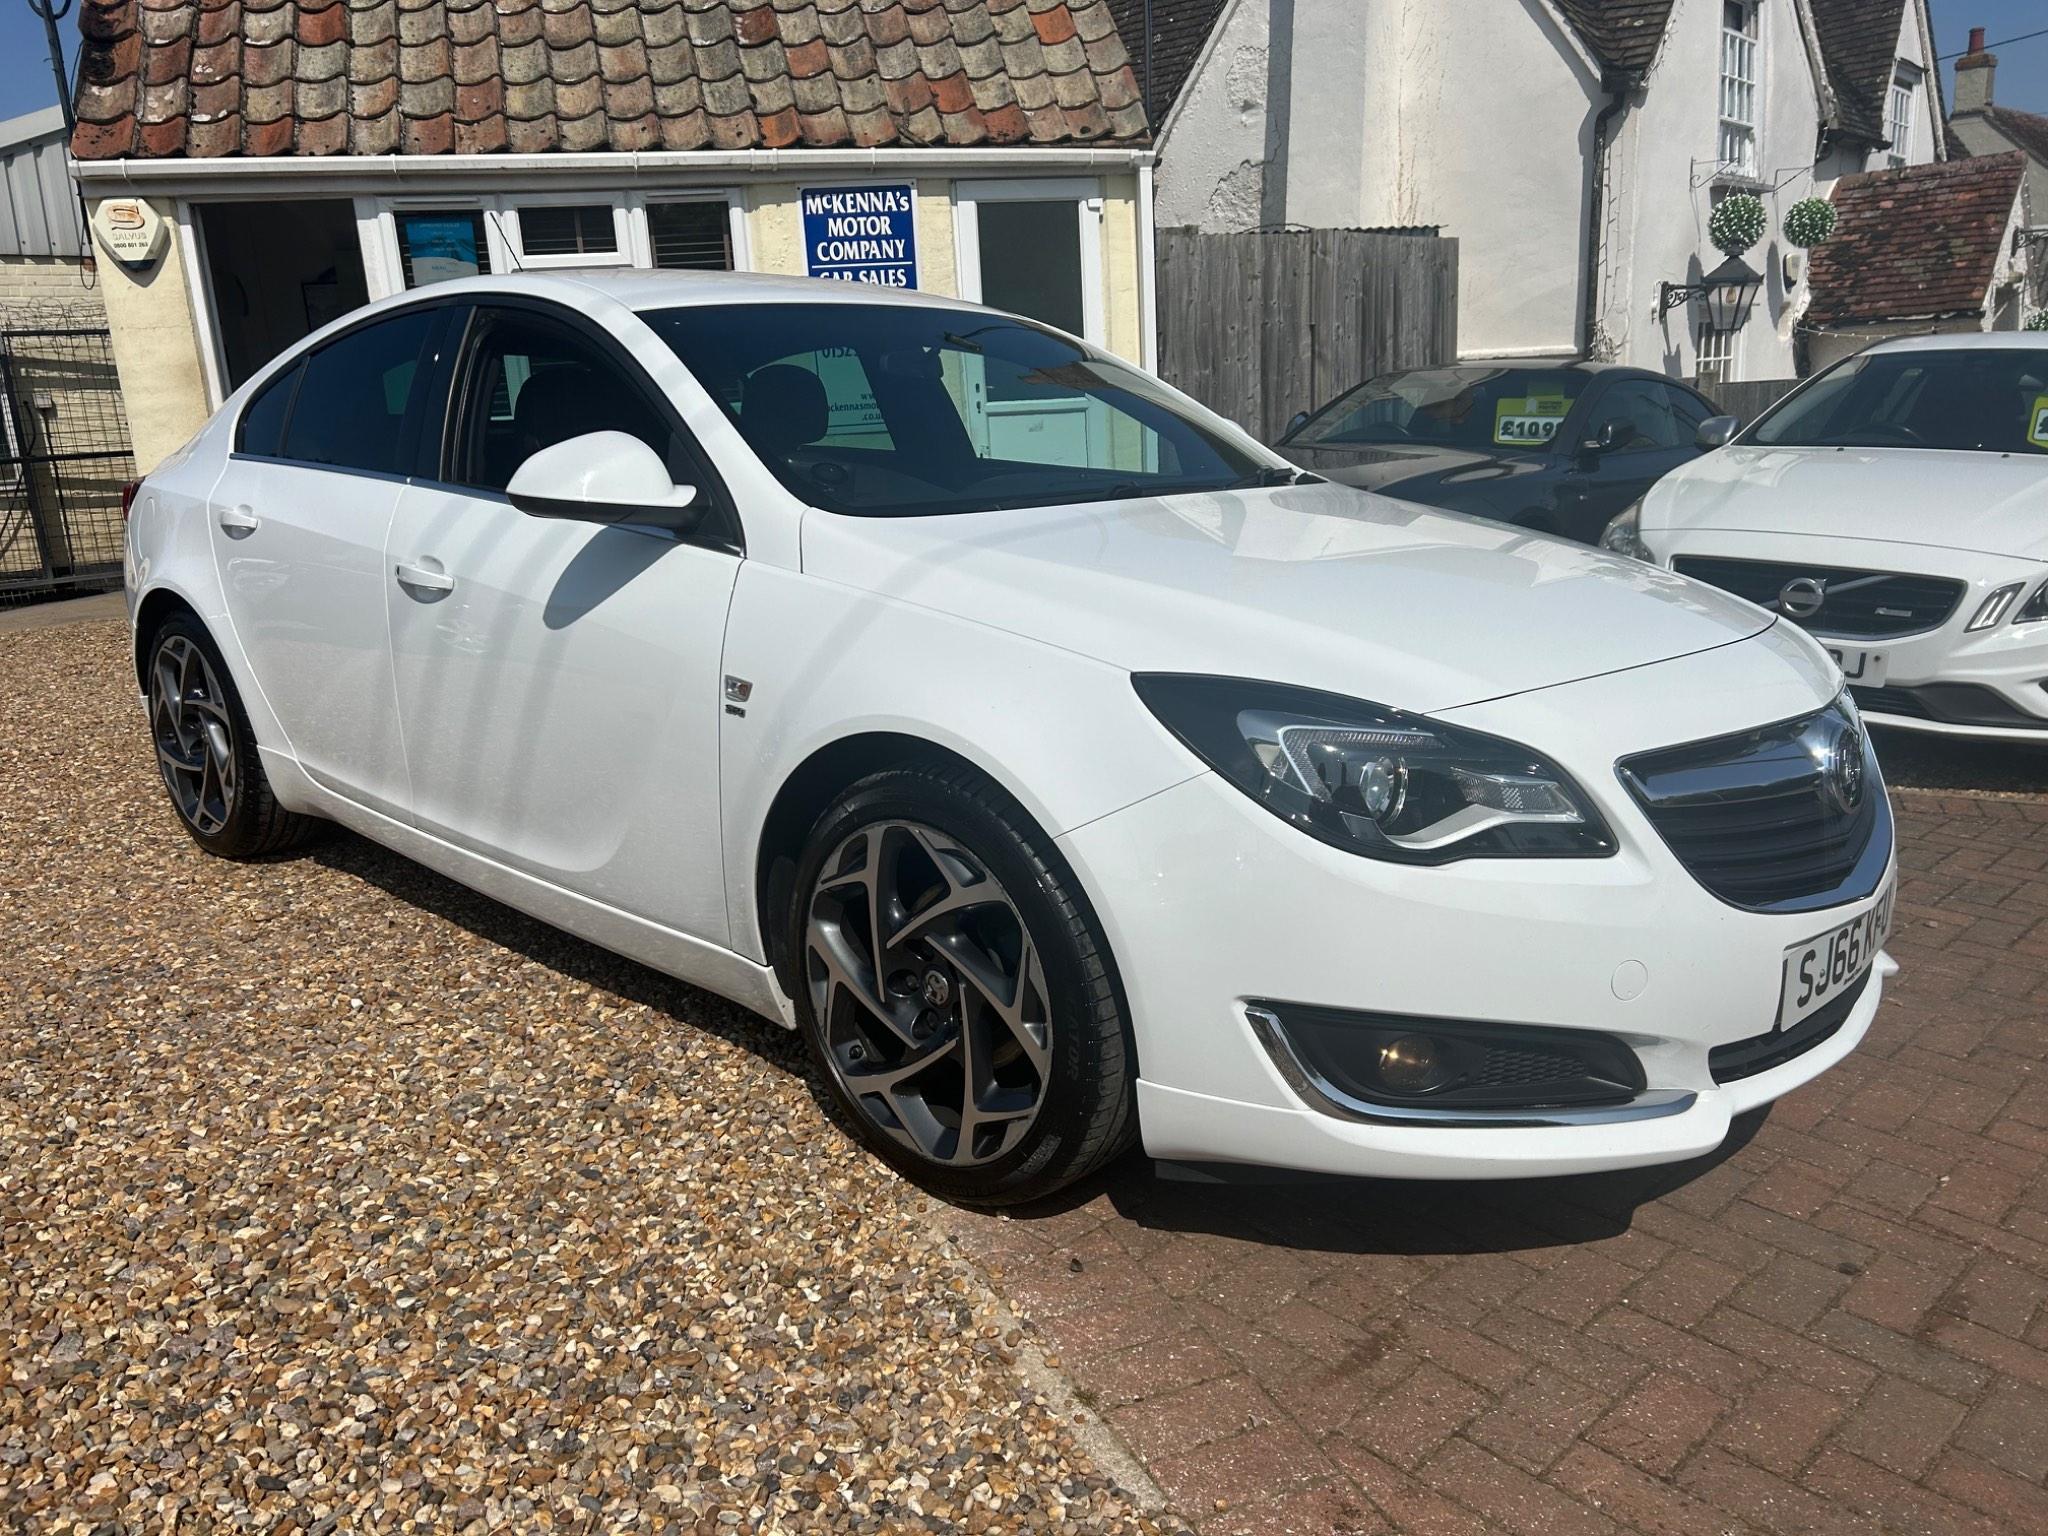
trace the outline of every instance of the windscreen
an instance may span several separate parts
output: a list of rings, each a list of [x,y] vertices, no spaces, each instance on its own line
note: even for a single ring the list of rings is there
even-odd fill
[[[1231,437],[1142,372],[1048,330],[992,313],[903,304],[797,303],[681,307],[642,315],[713,397],[762,461],[795,496],[828,510],[871,517],[966,512],[1233,488],[1285,480],[1292,471]]]
[[[1288,446],[1333,447],[1388,445],[1421,445],[1480,451],[1506,449],[1545,450],[1588,383],[1585,375],[1562,369],[1478,367],[1454,367],[1398,372],[1374,378],[1338,398],[1287,439]]]
[[[1904,448],[2038,454],[2048,453],[2048,350],[1985,347],[1865,353],[1841,363],[1760,419],[1744,440],[1766,446]]]

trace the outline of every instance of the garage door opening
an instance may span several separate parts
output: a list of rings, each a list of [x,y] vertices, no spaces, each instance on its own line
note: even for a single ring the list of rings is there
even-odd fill
[[[342,199],[219,203],[196,207],[206,252],[207,278],[221,349],[225,388],[232,391],[272,358],[326,323],[367,302],[367,287],[352,202]]]

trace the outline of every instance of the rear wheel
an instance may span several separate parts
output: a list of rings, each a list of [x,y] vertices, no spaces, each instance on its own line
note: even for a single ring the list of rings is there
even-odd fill
[[[325,823],[286,811],[274,800],[244,710],[212,639],[195,619],[181,613],[166,621],[151,640],[146,672],[149,722],[160,772],[175,810],[193,839],[208,852],[233,859],[284,851],[302,842]]]
[[[1043,1196],[1105,1164],[1135,1139],[1134,1061],[1104,938],[1058,854],[1010,798],[973,770],[913,767],[877,773],[848,792],[814,827],[796,882],[791,924],[800,1020],[824,1075],[866,1141],[900,1170],[938,1193],[971,1203],[1008,1204]]]

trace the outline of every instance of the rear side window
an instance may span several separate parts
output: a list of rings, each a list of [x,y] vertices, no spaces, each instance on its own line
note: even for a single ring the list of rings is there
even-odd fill
[[[236,440],[236,450],[243,453],[268,457],[279,456],[286,418],[302,369],[301,365],[287,369],[266,385],[252,399],[242,414]]]
[[[304,376],[286,428],[284,456],[295,460],[353,470],[386,473],[402,472],[401,441],[406,409],[421,363],[423,348],[439,317],[434,309],[416,309],[361,328],[318,350],[303,364]]]

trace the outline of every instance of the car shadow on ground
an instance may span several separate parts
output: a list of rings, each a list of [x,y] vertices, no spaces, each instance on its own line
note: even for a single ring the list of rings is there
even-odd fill
[[[1894,789],[1947,790],[2036,795],[2048,790],[2048,739],[2037,746],[2026,743],[1945,737],[1873,726],[1871,734],[1885,782]]]
[[[1179,1170],[1157,1164],[1137,1150],[1048,1201],[1008,1209],[1005,1215],[1026,1221],[1069,1211],[1105,1196],[1122,1217],[1148,1228],[1234,1237],[1257,1243],[1304,1250],[1415,1255],[1499,1252],[1552,1247],[1611,1237],[1629,1229],[1635,1208],[1692,1182],[1732,1156],[1755,1134],[1767,1110],[1740,1117],[1723,1146],[1702,1157],[1657,1168],[1563,1178],[1488,1182],[1376,1180],[1237,1170],[1222,1183],[1208,1170]],[[307,857],[516,955],[746,1050],[771,1068],[802,1079],[821,1112],[845,1135],[857,1134],[817,1073],[799,1036],[725,999],[563,932],[345,830],[338,829],[298,857]]]
[[[1615,1237],[1629,1230],[1635,1212],[1711,1172],[1748,1145],[1768,1116],[1768,1106],[1737,1117],[1726,1140],[1710,1154],[1659,1167],[1541,1179],[1480,1181],[1417,1181],[1233,1171],[1218,1183],[1211,1169],[1181,1170],[1135,1154],[1047,1202],[1012,1208],[1005,1214],[1020,1221],[1061,1214],[1104,1196],[1123,1218],[1144,1227],[1182,1234],[1197,1233],[1304,1251],[1361,1254],[1444,1255],[1510,1252],[1557,1247]]]
[[[302,854],[331,869],[364,881],[397,900],[556,972],[652,1010],[672,1020],[678,1028],[696,1030],[746,1049],[772,1068],[806,1079],[819,1103],[833,1108],[815,1080],[800,1036],[741,1006],[550,926],[353,833],[338,828]]]

